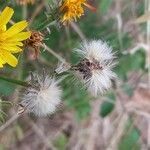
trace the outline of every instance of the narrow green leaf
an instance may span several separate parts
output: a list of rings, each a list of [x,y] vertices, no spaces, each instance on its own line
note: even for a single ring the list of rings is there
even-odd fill
[[[115,95],[114,93],[109,93],[107,96],[106,100],[109,100],[104,102],[103,102],[100,108],[100,115],[101,117],[105,117],[110,114],[113,110],[115,105],[114,102],[115,104],[115,98],[116,100]]]

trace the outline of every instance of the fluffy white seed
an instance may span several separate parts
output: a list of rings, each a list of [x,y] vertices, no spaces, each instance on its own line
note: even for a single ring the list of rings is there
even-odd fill
[[[37,116],[46,116],[50,114],[54,113],[59,106],[61,102],[61,96],[62,92],[59,86],[58,85],[58,81],[57,81],[53,78],[48,77],[50,76],[42,76],[35,75],[37,76],[32,77],[31,82],[30,80],[31,87],[27,88],[23,94],[21,103],[20,104],[26,111],[30,113],[34,113]]]
[[[80,49],[76,49],[76,51],[82,56],[80,57],[86,58],[92,61],[93,61],[93,58],[100,62],[104,61],[111,60],[114,58],[114,53],[112,53],[112,49],[107,43],[102,41],[103,40],[95,40],[91,41],[86,41],[82,43],[81,42],[81,47]]]
[[[116,78],[116,75],[112,70],[116,63],[112,61],[115,59],[114,54],[112,51],[112,49],[107,43],[100,40],[92,40],[94,41],[85,42],[81,44],[81,48],[80,49],[76,49],[77,53],[81,56],[82,60],[81,61],[77,66],[77,69],[76,69],[80,74],[80,78],[82,74],[82,81],[93,96],[97,96],[98,94],[102,94],[109,89],[112,85],[112,80]]]
[[[60,74],[69,70],[71,67],[69,63],[63,62],[65,63],[60,63],[58,64],[56,69],[55,70],[56,73],[59,74]]]

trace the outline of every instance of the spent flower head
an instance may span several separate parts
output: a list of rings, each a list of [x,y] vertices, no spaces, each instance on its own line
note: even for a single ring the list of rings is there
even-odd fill
[[[55,112],[60,105],[61,103],[61,96],[62,92],[59,86],[58,85],[59,81],[55,80],[55,79],[50,77],[44,73],[41,75],[40,76],[36,74],[34,76],[32,73],[29,83],[30,87],[26,88],[21,97],[22,101],[21,101],[20,105],[23,111],[24,111],[35,114],[37,116],[46,116]]]
[[[34,57],[34,59],[38,57],[40,52],[40,47],[42,46],[44,38],[44,34],[40,33],[42,32],[36,31],[31,31],[31,36],[25,41],[25,45],[29,48],[29,50],[33,51]]]
[[[92,95],[96,96],[99,94],[101,94],[108,90],[112,85],[112,80],[116,78],[116,75],[112,70],[116,63],[114,62],[113,61],[115,57],[111,47],[109,47],[107,43],[100,40],[92,40],[94,41],[86,42],[82,43],[80,49],[76,49],[76,50],[82,58],[80,62],[76,65],[71,68],[76,71],[77,74],[85,85],[87,89],[91,92]]]
[[[11,18],[14,12],[12,8],[6,7],[0,15],[0,68],[2,68],[4,64],[8,63],[10,65],[14,67],[16,66],[18,62],[17,58],[12,54],[20,52],[22,51],[23,44],[22,41],[23,41],[30,37],[31,33],[29,32],[22,32],[22,30],[23,30],[27,27],[28,23],[25,21],[21,21],[17,23],[16,23],[7,30],[6,26],[9,21]]]

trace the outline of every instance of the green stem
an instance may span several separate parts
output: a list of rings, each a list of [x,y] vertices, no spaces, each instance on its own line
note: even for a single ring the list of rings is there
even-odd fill
[[[57,23],[55,22],[57,21],[53,20],[55,21],[47,20],[42,23],[37,27],[36,26],[36,30],[37,30],[41,31],[50,26],[52,26]]]
[[[29,83],[19,80],[12,79],[0,76],[0,80],[2,80],[13,83],[14,84],[21,85],[19,86],[29,87],[31,85]]]

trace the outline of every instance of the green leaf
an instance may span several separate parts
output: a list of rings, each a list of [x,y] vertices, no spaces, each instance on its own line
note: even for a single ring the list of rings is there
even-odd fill
[[[114,93],[110,93],[110,95],[109,93],[106,99],[107,100],[109,101],[104,101],[101,106],[100,109],[100,116],[104,118],[105,117],[110,114],[113,110],[115,105],[114,102],[115,104],[115,98],[116,100],[115,95]]]
[[[131,65],[131,69],[137,71],[135,70],[144,69],[145,65],[145,60],[146,58],[144,50],[138,50],[135,54],[131,55],[131,59],[132,63],[129,65]]]
[[[13,93],[15,89],[15,85],[11,83],[1,80],[0,81],[0,94],[8,96],[6,95],[9,95]]]
[[[140,146],[138,142],[139,138],[140,138],[140,134],[138,130],[135,128],[134,128],[132,124],[126,129],[125,134],[122,138],[119,144],[119,150],[140,150]]]
[[[119,58],[119,64],[116,68],[116,71],[120,78],[124,79],[125,81],[127,77],[127,74],[132,71],[137,71],[146,69],[145,68],[145,54],[143,50],[138,50],[137,52],[131,55],[132,54],[123,55],[120,57]]]

